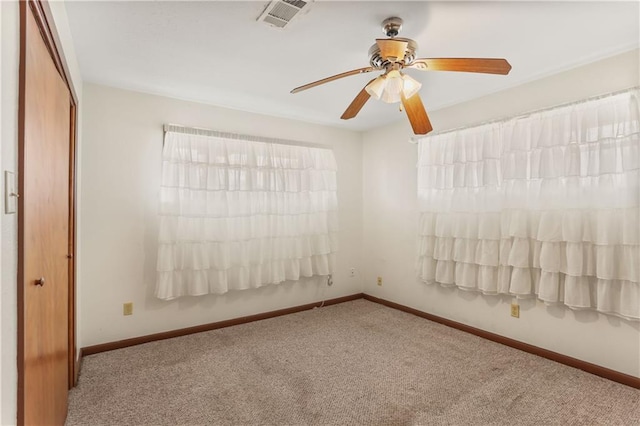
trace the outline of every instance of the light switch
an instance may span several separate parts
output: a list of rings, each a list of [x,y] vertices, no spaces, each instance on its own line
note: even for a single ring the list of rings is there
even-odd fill
[[[4,176],[4,198],[5,214],[12,214],[16,213],[18,193],[17,192],[17,186],[14,172],[5,171]]]

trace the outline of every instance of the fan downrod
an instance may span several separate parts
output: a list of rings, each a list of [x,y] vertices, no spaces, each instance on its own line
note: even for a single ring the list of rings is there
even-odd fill
[[[382,30],[384,34],[388,37],[393,38],[397,36],[402,28],[403,20],[398,17],[389,17],[382,22]]]

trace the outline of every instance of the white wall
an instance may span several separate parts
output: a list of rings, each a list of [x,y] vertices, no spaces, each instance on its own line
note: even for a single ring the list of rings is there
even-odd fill
[[[17,370],[16,366],[17,346],[17,214],[6,215],[2,207],[0,230],[1,235],[0,310],[0,340],[2,349],[0,363],[1,380],[0,389],[0,425],[16,424],[17,394]],[[17,173],[17,132],[19,49],[19,9],[17,1],[0,1],[1,19],[0,94],[1,98],[0,119],[1,150],[0,161],[2,174],[6,169]],[[62,48],[78,98],[79,106],[82,98],[82,83],[63,2],[51,2],[50,6],[55,26],[62,44]],[[80,134],[77,143],[81,144]]]
[[[2,42],[0,42],[0,140],[3,140],[2,129],[2,74]],[[0,354],[3,354],[3,341],[1,331],[3,330],[2,325],[2,292],[0,289]],[[2,244],[0,243],[0,288],[2,283]],[[2,162],[2,145],[0,141],[0,174],[3,173],[4,166]],[[0,386],[0,422],[2,419],[2,386]],[[3,214],[4,208],[4,197],[0,197],[3,201],[0,201],[0,214]],[[0,35],[2,35],[2,8],[0,5]],[[2,361],[0,357],[0,383],[3,383],[2,365]],[[0,242],[2,241],[2,222],[0,219]],[[1,181],[0,185],[4,185]]]
[[[362,284],[358,274],[353,278],[348,277],[348,268],[354,267],[361,272],[362,210],[362,146],[360,133],[321,126],[89,84],[84,87],[83,132],[80,253],[82,261],[79,283],[82,287],[78,305],[81,326],[80,335],[81,346],[85,346],[249,315],[362,292]],[[338,193],[340,230],[337,269],[332,287],[327,287],[325,279],[320,283],[287,283],[249,290],[235,291],[219,296],[186,297],[167,302],[154,298],[155,272],[157,249],[157,213],[164,123],[173,123],[232,132],[324,144],[333,147],[338,165]],[[129,301],[134,302],[134,315],[122,316],[122,304]]]
[[[17,393],[17,370],[16,366],[17,344],[17,214],[5,215],[3,208],[1,213],[1,262],[2,266],[1,285],[1,338],[2,342],[1,363],[2,378],[0,386],[2,388],[1,413],[0,423],[4,425],[16,423]],[[1,41],[2,47],[1,66],[2,70],[1,79],[2,106],[1,117],[2,127],[1,131],[2,173],[6,170],[17,172],[17,125],[18,91],[19,32],[18,4],[14,2],[1,2],[2,15]]]
[[[364,235],[363,243],[366,271],[364,275],[364,292],[430,313],[635,376],[640,376],[640,324],[592,312],[575,312],[563,307],[548,307],[533,300],[520,301],[521,313],[520,319],[510,318],[510,297],[488,296],[423,284],[417,280],[415,271],[417,216],[416,178],[417,146],[406,142],[412,134],[406,122],[366,132],[363,137]],[[636,50],[456,106],[429,113],[435,131],[448,129],[521,113],[639,85],[639,54]],[[377,275],[383,277],[383,287],[376,286]]]

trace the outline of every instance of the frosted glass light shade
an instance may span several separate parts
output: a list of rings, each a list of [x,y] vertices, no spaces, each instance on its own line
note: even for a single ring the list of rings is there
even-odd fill
[[[403,84],[403,92],[405,99],[409,99],[411,97],[419,91],[421,87],[421,84],[410,76],[405,74],[402,76]]]
[[[399,71],[395,70],[391,70],[387,75],[386,80],[386,86],[381,98],[383,102],[390,103],[395,103],[401,101],[400,93],[403,89],[403,83],[402,76]]]
[[[419,91],[421,84],[410,76],[403,74],[397,70],[392,70],[386,74],[377,78],[364,88],[368,94],[375,99],[388,103],[396,103],[401,101],[401,93],[403,93],[405,98],[409,98]]]
[[[385,89],[386,85],[386,80],[384,75],[377,78],[365,87],[366,92],[372,97],[377,100],[381,99],[382,94]]]

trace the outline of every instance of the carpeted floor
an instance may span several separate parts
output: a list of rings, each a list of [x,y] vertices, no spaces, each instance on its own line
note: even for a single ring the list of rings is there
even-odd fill
[[[78,386],[71,391],[67,425],[197,425],[623,425],[640,425],[640,391],[374,303],[363,300],[351,302],[243,325],[128,348],[85,357]]]

